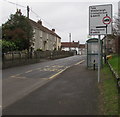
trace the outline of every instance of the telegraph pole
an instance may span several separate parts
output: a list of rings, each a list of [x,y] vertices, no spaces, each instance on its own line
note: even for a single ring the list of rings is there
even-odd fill
[[[69,33],[69,43],[70,43],[69,47],[69,51],[71,51],[71,33]]]
[[[28,36],[29,43],[28,52],[28,58],[32,58],[32,47],[30,45],[29,34]],[[27,17],[29,21],[29,12],[30,10],[28,5],[27,8]]]
[[[30,10],[28,5],[27,8],[27,16],[29,20],[29,12]]]

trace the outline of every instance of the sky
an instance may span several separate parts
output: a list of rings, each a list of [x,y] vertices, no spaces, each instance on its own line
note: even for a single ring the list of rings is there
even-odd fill
[[[99,0],[102,2],[97,2],[97,0],[55,0],[0,0],[0,6],[2,6],[0,10],[0,25],[6,22],[11,14],[14,14],[16,11],[16,9],[21,9],[22,13],[26,16],[27,14],[27,8],[26,10],[27,4],[30,8],[30,19],[31,19],[37,22],[37,21],[41,19],[44,26],[50,29],[54,28],[55,29],[57,34],[61,37],[61,41],[64,42],[68,42],[69,40],[69,33],[71,33],[71,40],[77,42],[78,40],[81,44],[85,43],[88,38],[89,26],[89,6],[96,5],[108,4],[112,4],[113,6],[113,16],[117,14],[118,10],[118,1],[120,0],[113,0],[115,1],[109,0],[105,2],[103,1],[105,0]]]

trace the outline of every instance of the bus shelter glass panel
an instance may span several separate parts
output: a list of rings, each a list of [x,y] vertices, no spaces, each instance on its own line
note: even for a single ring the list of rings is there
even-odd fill
[[[87,64],[88,67],[93,69],[95,63],[95,68],[99,67],[98,66],[98,55],[91,55],[93,56],[89,55],[88,56],[89,60],[88,58],[88,66]]]
[[[98,55],[98,43],[88,43],[88,53],[92,54],[96,54],[97,53]]]
[[[98,39],[94,38],[95,39],[89,39],[87,42],[87,67],[93,69],[94,69],[94,64],[96,69],[98,66],[98,54],[99,48],[98,43]]]

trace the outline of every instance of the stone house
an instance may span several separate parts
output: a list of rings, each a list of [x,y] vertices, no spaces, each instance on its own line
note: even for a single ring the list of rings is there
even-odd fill
[[[78,54],[79,42],[80,41],[76,42],[72,41],[74,42],[61,42],[61,49],[65,51],[74,51],[75,54]]]
[[[61,42],[61,49],[65,51],[74,51],[75,54],[79,54],[80,55],[85,54],[86,51],[85,44],[79,44],[79,40],[78,42],[73,42],[75,41],[71,42]]]
[[[103,54],[105,52],[105,48],[106,48],[107,54],[114,53],[116,53],[117,47],[117,39],[113,37],[110,35],[108,35],[106,39],[106,36],[102,39],[103,43]]]
[[[87,53],[86,50],[87,52],[86,48],[86,44],[79,44],[79,50],[78,48],[79,52],[78,50],[79,54],[80,55],[84,55]]]
[[[42,25],[42,21],[40,19],[38,22],[32,21],[34,20],[29,19],[31,26],[32,24],[34,34],[33,41],[31,43],[31,47],[33,50],[34,51],[38,49],[42,50],[43,51],[51,50],[50,51],[56,50],[60,50],[61,46],[61,37],[59,36],[55,33],[55,29],[50,30],[50,29],[47,28]]]

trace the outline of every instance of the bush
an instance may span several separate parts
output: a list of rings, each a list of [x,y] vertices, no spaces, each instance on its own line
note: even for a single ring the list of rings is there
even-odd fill
[[[41,51],[43,50],[39,48],[35,51]]]
[[[11,51],[17,50],[17,47],[14,42],[12,42],[4,40],[0,40],[0,48],[2,48],[2,52],[5,53]]]

